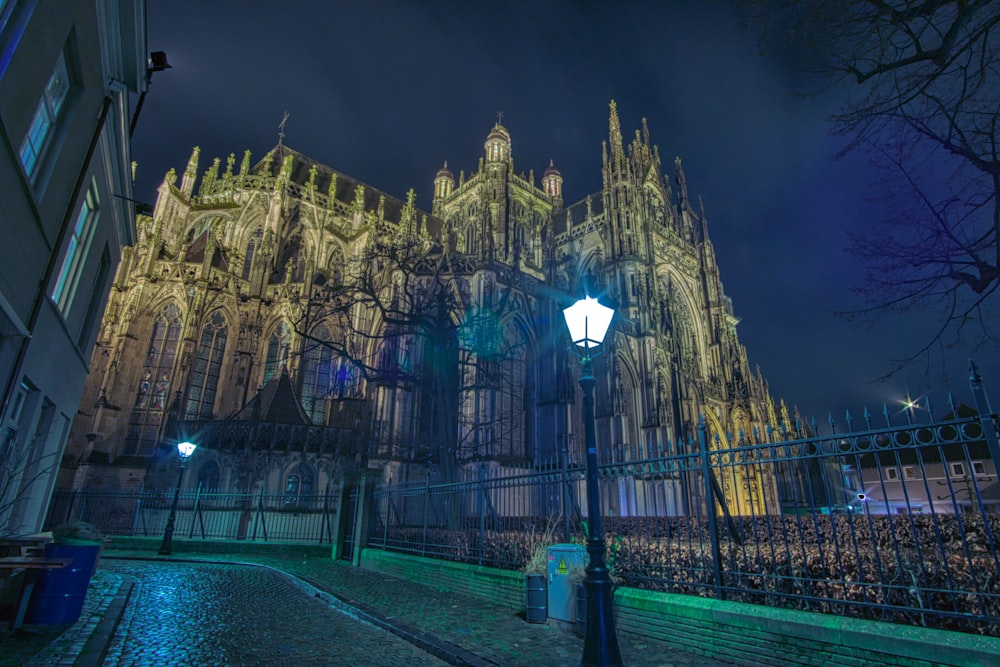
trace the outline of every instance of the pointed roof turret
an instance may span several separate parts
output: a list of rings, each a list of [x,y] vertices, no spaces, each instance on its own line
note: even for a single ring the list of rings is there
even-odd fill
[[[183,176],[180,190],[185,195],[189,197],[191,196],[197,176],[200,151],[200,147],[195,146],[188,162],[187,167]]]
[[[613,163],[621,164],[624,160],[623,142],[620,127],[619,117],[617,111],[617,106],[614,100],[611,100],[610,105],[609,130],[609,142],[611,149],[611,159]]]
[[[303,409],[291,381],[287,368],[283,366],[280,372],[274,375],[270,380],[233,418],[238,421],[249,421],[256,420],[261,422],[302,425],[311,424],[310,420]]]
[[[503,161],[507,159],[511,156],[511,136],[509,132],[498,120],[485,141],[486,159],[487,163],[494,163]]]
[[[554,167],[554,162],[550,159],[550,164],[543,174],[542,179],[542,184],[545,194],[551,197],[561,197],[563,192],[561,192],[563,181],[559,170]]]

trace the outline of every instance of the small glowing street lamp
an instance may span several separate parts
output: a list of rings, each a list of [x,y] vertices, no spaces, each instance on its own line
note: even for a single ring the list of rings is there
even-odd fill
[[[587,593],[587,613],[582,666],[621,666],[612,608],[612,583],[605,561],[605,547],[602,533],[600,500],[598,484],[594,406],[594,387],[596,382],[593,374],[591,350],[601,346],[615,311],[602,305],[595,298],[585,297],[563,312],[574,346],[583,347],[583,351],[575,350],[581,359],[582,369],[579,384],[583,392],[583,416],[586,450],[586,481],[589,527],[587,546],[589,561],[584,582]]]
[[[177,444],[177,449],[180,460],[180,469],[170,512],[166,526],[163,541],[158,553],[161,555],[171,555],[172,551],[172,539],[174,531],[179,494],[181,487],[185,468],[188,460],[194,452],[197,447],[194,443],[184,441]]]

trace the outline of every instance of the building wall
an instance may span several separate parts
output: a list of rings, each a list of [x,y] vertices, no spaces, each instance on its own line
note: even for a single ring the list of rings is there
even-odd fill
[[[752,370],[736,332],[737,319],[723,289],[704,215],[691,209],[680,160],[667,177],[646,128],[624,147],[612,102],[602,190],[567,208],[562,204],[562,178],[551,164],[538,187],[534,175],[515,172],[511,134],[498,123],[488,135],[477,169],[457,181],[446,166],[436,174],[431,214],[417,210],[412,192],[403,202],[280,144],[254,165],[248,153],[213,160],[199,180],[200,154],[196,148],[181,177],[172,169],[162,183],[153,216],[139,220],[137,245],[128,249],[116,275],[64,468],[66,487],[150,485],[171,454],[169,421],[226,420],[244,412],[279,367],[286,367],[306,411],[319,423],[366,442],[366,462],[396,480],[433,474],[459,478],[486,462],[509,469],[542,465],[563,456],[582,462],[584,445],[576,380],[580,367],[569,353],[561,310],[587,292],[616,307],[616,320],[595,365],[597,431],[602,460],[629,460],[690,450],[699,418],[707,415],[714,442],[752,439],[779,420],[762,376]],[[392,248],[425,246],[427,267],[414,279],[397,270],[392,280],[408,299],[428,288],[430,276],[447,284],[452,332],[436,340],[391,335],[385,321],[359,307],[350,311],[358,356],[377,366],[390,357],[432,385],[457,366],[454,422],[444,437],[428,415],[438,408],[420,382],[390,382],[344,371],[326,390],[318,408],[306,377],[317,352],[317,325],[327,322],[335,339],[340,334],[323,302],[351,265],[380,244]],[[317,466],[326,455],[287,443],[252,454],[256,463],[222,473],[219,484],[262,484],[279,493],[291,461]],[[201,463],[193,459],[187,483],[198,483],[200,465],[221,460],[208,445]],[[205,404],[206,370],[214,364],[212,401]],[[471,341],[469,331],[497,333]],[[726,489],[738,503],[744,490]],[[450,442],[435,452],[435,437]]]
[[[34,532],[41,527],[70,426],[78,406],[108,287],[123,246],[134,243],[128,126],[130,95],[144,90],[146,73],[144,7],[141,1],[105,0],[94,2],[48,3],[34,0],[12,0],[0,7],[0,138],[0,188],[4,192],[0,220],[4,242],[0,246],[0,500],[0,534]]]

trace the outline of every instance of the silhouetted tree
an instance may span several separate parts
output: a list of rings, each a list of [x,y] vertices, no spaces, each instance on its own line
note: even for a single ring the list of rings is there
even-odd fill
[[[997,333],[990,329],[990,315],[1000,283],[1000,61],[998,57],[1000,4],[988,0],[746,0],[740,4],[745,18],[761,31],[761,41],[767,48],[786,49],[808,69],[831,77],[846,88],[844,103],[832,119],[835,132],[848,139],[843,153],[859,147],[887,171],[882,183],[884,200],[893,211],[883,224],[851,237],[850,249],[867,267],[857,291],[866,298],[866,307],[851,315],[868,316],[920,307],[941,313],[940,327],[925,347],[900,362],[895,371],[941,342],[948,331],[958,339],[972,326],[977,344],[997,345]]]
[[[515,392],[503,362],[523,354],[523,346],[505,337],[502,321],[509,292],[501,292],[494,309],[477,308],[467,258],[452,255],[423,235],[404,235],[395,229],[376,236],[342,266],[328,268],[331,278],[315,288],[296,330],[307,339],[306,350],[319,346],[332,352],[345,375],[363,378],[369,387],[369,398],[377,387],[396,393],[412,412],[411,430],[378,432],[377,450],[369,454],[435,464],[443,480],[455,480],[458,462],[477,456],[476,444],[503,430],[505,422],[520,418],[520,411],[505,409],[482,414],[464,404],[480,392]],[[332,333],[327,340],[318,337],[314,333],[320,323]]]

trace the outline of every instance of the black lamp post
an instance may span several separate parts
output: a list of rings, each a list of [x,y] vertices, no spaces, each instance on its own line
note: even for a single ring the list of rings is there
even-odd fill
[[[574,345],[584,348],[582,352],[574,348],[581,358],[582,368],[579,384],[583,391],[583,417],[586,449],[587,497],[589,528],[587,547],[589,561],[584,582],[587,593],[587,614],[583,656],[581,662],[582,667],[612,667],[622,665],[615,629],[612,604],[612,583],[605,561],[605,548],[601,524],[601,512],[598,482],[594,409],[594,388],[596,381],[593,375],[591,350],[601,345],[615,311],[602,305],[595,299],[586,297],[563,311]]]
[[[180,469],[170,512],[166,526],[163,541],[158,553],[161,555],[171,555],[172,551],[172,539],[174,531],[179,494],[181,487],[185,468],[188,460],[195,450],[197,446],[193,443],[187,442],[180,442],[177,446],[178,453],[180,458]]]

